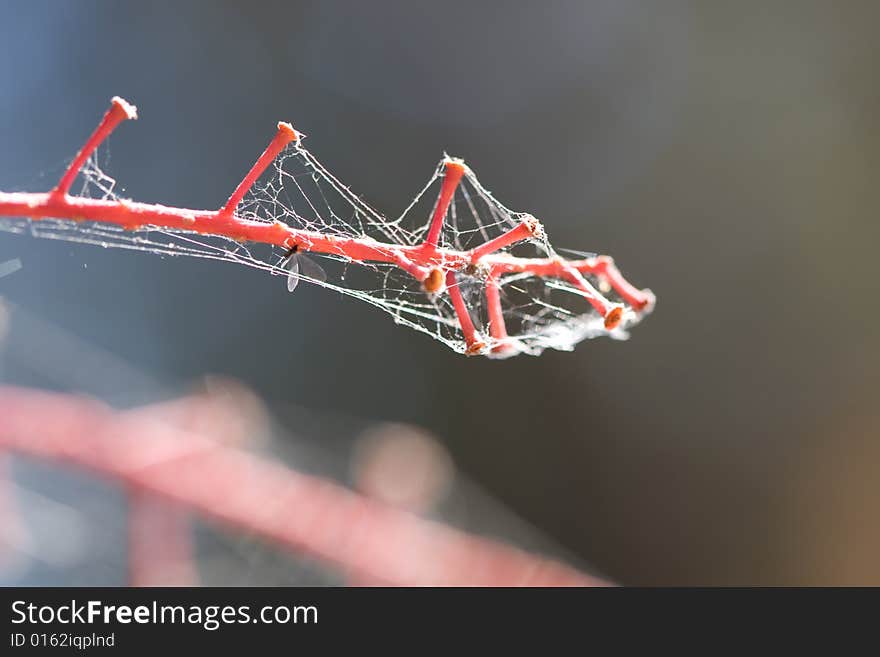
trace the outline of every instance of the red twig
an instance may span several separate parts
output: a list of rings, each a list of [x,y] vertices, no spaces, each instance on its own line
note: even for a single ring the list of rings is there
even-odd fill
[[[444,177],[441,189],[424,244],[426,252],[432,250],[437,246],[443,223],[456,189],[465,171],[465,167],[463,163],[457,160],[447,160],[444,165]]]
[[[470,251],[471,262],[477,264],[484,256],[498,251],[506,247],[522,240],[542,235],[543,230],[539,222],[535,218],[530,218],[523,221],[518,225],[503,234],[476,247]]]
[[[11,387],[0,387],[0,449],[81,467],[120,481],[127,490],[156,497],[241,531],[251,533],[336,566],[359,581],[399,585],[562,585],[588,586],[606,584],[555,561],[538,557],[504,544],[471,535],[387,506],[352,492],[332,482],[301,473],[141,414],[117,413],[102,404],[84,398]]]
[[[124,119],[137,119],[137,112],[136,107],[119,97],[114,97],[111,101],[111,105],[96,129],[85,143],[65,172],[53,191],[54,194],[66,195],[83,165],[97,148]]]
[[[450,271],[447,274],[446,286],[451,300],[466,344],[466,353],[469,354],[479,353],[485,345],[480,341],[466,303],[465,303],[454,272]]]
[[[493,349],[497,351],[502,351],[510,347],[503,342],[508,336],[504,319],[500,294],[500,288],[497,278],[494,273],[490,273],[486,282],[486,289],[487,309],[490,335],[496,340],[497,344]]]
[[[459,160],[447,159],[440,192],[424,243],[412,246],[378,242],[368,238],[348,237],[297,229],[278,221],[272,223],[245,219],[235,214],[236,207],[258,178],[286,145],[298,139],[296,131],[288,123],[279,123],[275,137],[220,210],[194,210],[122,200],[102,200],[71,196],[66,192],[88,157],[122,120],[136,117],[135,108],[120,98],[113,98],[112,106],[51,193],[0,193],[0,216],[84,220],[114,224],[130,230],[147,226],[221,236],[240,241],[258,242],[317,253],[339,255],[356,262],[393,263],[421,282],[427,293],[440,293],[453,272],[472,265],[483,266],[498,278],[511,273],[526,273],[536,277],[555,277],[571,281],[604,319],[606,329],[616,328],[623,316],[623,308],[607,299],[583,278],[584,274],[599,274],[637,312],[647,309],[654,301],[650,290],[639,290],[627,282],[608,257],[567,260],[560,258],[517,258],[498,251],[518,241],[541,235],[542,228],[535,219],[527,219],[506,233],[468,251],[463,251],[437,246],[447,212],[458,185],[468,168]],[[460,326],[469,346],[479,344],[478,338],[468,339],[469,326]],[[451,300],[457,306],[455,293],[450,290]],[[457,310],[460,321],[467,316]],[[479,348],[468,352],[479,353]]]
[[[257,180],[287,144],[298,139],[298,135],[290,124],[285,122],[279,122],[276,135],[248,173],[239,184],[228,200],[224,207],[219,211],[219,215],[232,215],[239,203]]]
[[[605,327],[612,330],[620,321],[622,317],[622,307],[613,305],[590,284],[577,269],[565,262],[563,270],[563,274],[573,285],[579,289],[587,300],[605,319]]]

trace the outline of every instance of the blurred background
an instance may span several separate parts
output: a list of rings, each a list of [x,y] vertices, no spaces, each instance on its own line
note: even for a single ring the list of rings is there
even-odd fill
[[[633,283],[655,290],[658,306],[627,342],[589,340],[572,352],[496,361],[464,358],[353,300],[306,285],[289,297],[282,280],[243,267],[0,234],[0,262],[19,258],[22,269],[0,279],[4,319],[0,381],[86,394],[125,408],[176,396],[212,373],[255,392],[279,428],[273,432],[276,457],[406,506],[411,493],[372,489],[370,450],[391,446],[389,472],[404,472],[428,450],[432,465],[416,480],[439,494],[430,513],[474,531],[547,553],[624,584],[880,584],[880,414],[876,401],[880,372],[876,263],[880,114],[876,2],[639,2],[627,0],[535,3],[291,2],[0,2],[1,190],[42,192],[53,184],[115,94],[138,105],[140,121],[123,125],[111,139],[108,170],[132,199],[188,207],[218,207],[265,145],[279,119],[309,134],[308,148],[344,182],[385,214],[397,216],[429,176],[443,151],[464,158],[503,203],[541,218],[555,246],[611,254]],[[30,566],[5,580],[26,583],[117,583],[114,513],[106,509],[92,515],[103,522],[106,554],[82,549],[55,565]],[[15,462],[14,476],[25,497],[78,508],[115,503],[98,485],[37,463]],[[324,582],[283,567],[266,572],[253,565],[241,583]],[[223,559],[257,550],[238,541],[222,550]]]

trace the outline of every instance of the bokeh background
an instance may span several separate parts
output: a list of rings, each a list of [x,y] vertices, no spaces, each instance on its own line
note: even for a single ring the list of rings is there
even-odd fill
[[[300,441],[323,449],[338,426],[407,423],[431,434],[462,474],[580,565],[625,584],[880,584],[880,351],[876,342],[880,95],[876,2],[409,2],[0,2],[1,190],[47,190],[115,94],[139,105],[140,121],[123,125],[111,139],[109,171],[132,198],[188,207],[218,207],[265,144],[278,120],[289,120],[309,136],[308,148],[372,205],[394,216],[413,198],[444,151],[463,157],[504,204],[539,216],[556,246],[610,253],[630,279],[657,292],[657,308],[625,344],[602,339],[580,344],[576,351],[499,362],[461,357],[354,300],[306,286],[290,297],[280,279],[229,264],[155,256],[0,234],[0,261],[18,257],[23,268],[0,282],[10,317],[0,375],[8,383],[86,392],[121,406],[145,403],[182,390],[207,373],[230,377],[254,390],[279,417],[289,408],[308,409],[313,429]],[[35,485],[50,476],[31,465],[18,474]]]

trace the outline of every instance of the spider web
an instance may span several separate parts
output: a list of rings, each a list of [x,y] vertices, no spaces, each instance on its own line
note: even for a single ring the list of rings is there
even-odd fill
[[[303,147],[301,139],[286,148],[238,205],[237,215],[258,222],[281,221],[294,228],[338,236],[411,246],[424,241],[449,157],[445,155],[421,190],[399,216],[391,221],[366,204]],[[603,278],[587,274],[583,276],[610,301],[627,307],[623,320],[614,330],[606,330],[602,317],[573,285],[561,279],[538,277],[527,273],[506,275],[498,280],[507,335],[503,351],[490,335],[485,290],[487,272],[475,267],[456,271],[457,282],[471,318],[485,345],[484,355],[499,358],[521,353],[537,355],[547,348],[570,350],[580,341],[602,335],[623,340],[640,317],[618,297]],[[308,253],[326,271],[326,280],[308,275],[309,268],[302,268],[298,278],[364,301],[388,313],[396,323],[429,335],[457,352],[465,354],[467,347],[449,294],[427,294],[418,281],[394,264],[354,261],[342,255]],[[153,227],[126,230],[110,224],[52,219],[35,220],[3,219],[0,229],[39,237],[176,256],[189,256],[237,263],[287,277],[284,249],[254,242],[245,244],[228,238]],[[467,166],[448,209],[438,246],[464,252],[506,232],[530,216],[506,208],[479,181]],[[81,196],[113,200],[121,199],[116,181],[102,170],[95,154],[81,170]],[[557,255],[544,235],[504,248],[498,252],[526,258],[545,258]],[[579,257],[593,255],[570,251]]]

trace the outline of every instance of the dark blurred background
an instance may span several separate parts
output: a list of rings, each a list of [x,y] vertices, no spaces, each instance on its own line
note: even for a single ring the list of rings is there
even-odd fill
[[[440,436],[459,469],[592,568],[626,584],[880,584],[880,431],[876,261],[880,115],[876,2],[638,2],[626,0],[533,3],[59,2],[0,2],[0,124],[3,136],[0,190],[47,190],[117,93],[139,106],[140,118],[111,137],[109,171],[133,199],[190,207],[219,207],[282,119],[309,134],[308,148],[369,203],[396,216],[425,182],[443,151],[465,158],[500,201],[541,218],[555,246],[610,253],[633,282],[655,290],[659,305],[628,342],[584,342],[574,351],[496,362],[459,356],[363,304],[308,285],[289,297],[281,280],[247,268],[0,234],[0,261],[19,257],[23,269],[0,281],[7,302],[127,363],[133,371],[172,390],[206,373],[229,375],[252,387],[275,408],[293,404],[324,416],[414,423]],[[37,354],[7,353],[2,374],[7,382],[74,389],[130,404],[150,401],[150,386],[121,381],[82,358],[57,382],[35,365]]]

